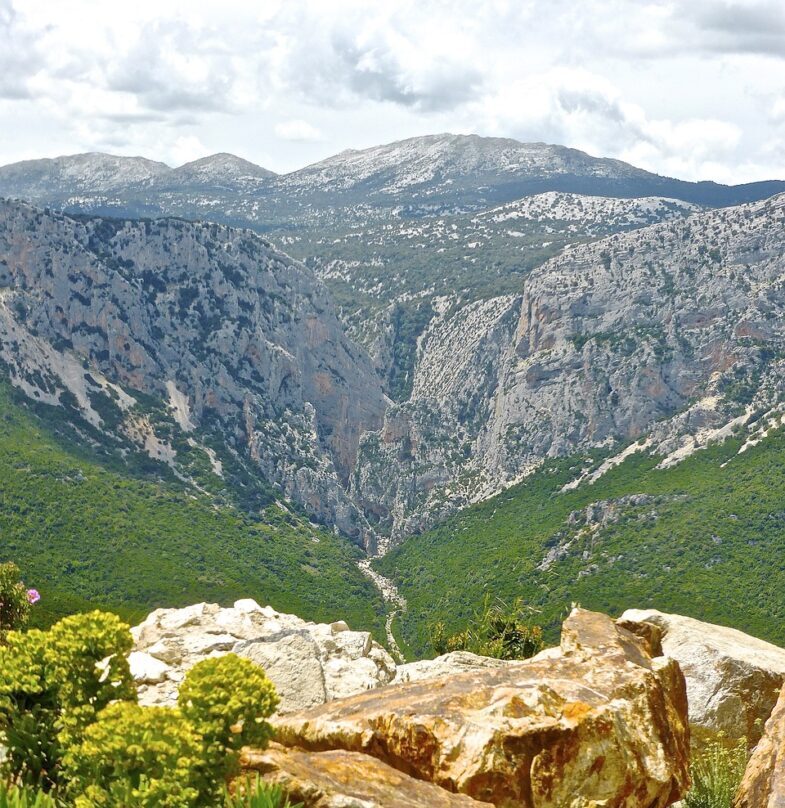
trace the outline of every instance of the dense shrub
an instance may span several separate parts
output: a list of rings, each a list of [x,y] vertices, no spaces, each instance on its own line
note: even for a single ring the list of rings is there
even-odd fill
[[[0,645],[0,742],[9,750],[1,770],[21,782],[39,785],[48,790],[56,785],[60,777],[63,751],[68,747],[79,743],[85,728],[94,721],[96,714],[112,701],[137,699],[125,654],[130,650],[132,640],[129,629],[115,615],[95,612],[64,618],[49,631],[9,632],[4,645]]]
[[[45,653],[47,636],[42,632],[34,630],[27,633],[12,632],[7,635],[6,644],[0,647],[0,742],[8,749],[2,767],[4,771],[25,783],[51,785],[56,781],[59,768],[60,746],[58,741],[57,722],[59,716],[57,688],[53,680],[46,676]]]
[[[201,739],[179,710],[160,707],[144,707],[128,702],[119,702],[109,706],[99,715],[98,720],[86,729],[81,743],[66,754],[65,766],[69,781],[68,791],[76,796],[75,805],[79,808],[122,806],[137,808],[186,808],[197,805],[203,786],[200,780],[201,756]]]
[[[734,745],[729,747],[722,737],[707,743],[702,749],[693,754],[691,765],[692,788],[684,801],[684,808],[731,808],[734,796],[741,782],[747,764],[748,754],[746,739],[742,738]]]
[[[500,600],[491,600],[490,596],[485,597],[481,611],[477,612],[464,630],[448,636],[443,622],[437,622],[431,627],[430,634],[431,645],[435,653],[440,654],[452,651],[463,650],[477,654],[506,660],[527,659],[539,652],[544,646],[542,629],[538,626],[529,624],[530,612],[519,599],[510,607]]]
[[[270,725],[264,720],[272,713],[278,701],[273,685],[258,666],[234,654],[199,662],[188,673],[180,689],[179,707],[175,709],[143,707],[127,701],[108,705],[84,731],[79,743],[70,747],[64,757],[64,769],[70,795],[74,797],[77,808],[123,805],[132,808],[189,808],[197,806],[215,806],[221,800],[227,778],[236,772],[241,747],[249,744],[264,748],[271,735]]]
[[[32,604],[39,599],[38,591],[32,589],[28,590],[21,580],[19,568],[12,562],[0,563],[0,642],[8,631],[19,629],[27,622]]]
[[[189,671],[179,691],[178,703],[182,713],[200,735],[203,743],[202,757],[212,793],[217,794],[224,780],[236,772],[241,748],[247,745],[264,748],[272,735],[272,728],[265,720],[277,708],[278,698],[274,686],[259,667],[250,661],[233,654],[201,661]]]

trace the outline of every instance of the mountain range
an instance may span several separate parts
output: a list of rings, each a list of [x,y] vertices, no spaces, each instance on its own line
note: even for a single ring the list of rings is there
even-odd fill
[[[625,605],[609,595],[620,570],[665,593],[719,579],[726,549],[736,565],[742,546],[753,560],[772,547],[749,550],[761,521],[743,516],[713,555],[658,538],[679,578],[672,581],[645,547],[622,552],[618,543],[637,541],[627,524],[689,509],[708,489],[685,490],[682,468],[715,462],[747,467],[753,451],[778,470],[777,438],[783,421],[785,198],[785,182],[730,186],[673,180],[567,148],[472,136],[438,135],[338,155],[288,175],[276,175],[230,155],[217,155],[174,169],[146,159],[88,155],[27,162],[0,169],[0,293],[0,358],[7,392],[21,418],[57,422],[47,445],[64,440],[119,475],[176,491],[252,525],[287,513],[288,529],[326,550],[346,538],[371,555],[389,553],[374,564],[416,606],[403,616],[400,639],[420,651],[444,597],[455,620],[465,617],[493,580],[510,598],[519,590],[541,605],[553,626],[574,582],[603,609]],[[355,603],[370,584],[354,567],[358,550],[334,550],[312,563],[292,556],[279,569],[300,595],[313,575],[335,580],[335,564],[353,567],[337,596]],[[29,518],[4,525],[17,557],[30,559],[36,542]],[[732,474],[711,468],[728,491],[727,514],[745,515],[749,492],[733,484]],[[127,594],[128,583],[107,580],[103,598],[137,607],[155,597]],[[168,537],[159,552],[186,563],[188,548]],[[776,520],[782,503],[774,496],[760,516]],[[454,596],[439,579],[439,565],[451,569]],[[720,617],[742,620],[741,597]],[[29,456],[9,463],[32,468]]]

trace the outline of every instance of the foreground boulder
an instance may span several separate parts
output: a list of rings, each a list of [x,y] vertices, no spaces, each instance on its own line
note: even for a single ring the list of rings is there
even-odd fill
[[[242,761],[243,769],[262,773],[267,781],[281,785],[292,802],[302,802],[305,808],[475,808],[490,807],[488,803],[479,802],[466,796],[451,793],[430,783],[417,780],[368,755],[340,750],[321,752],[309,752],[294,749],[288,750],[275,744],[263,752],[247,752]]]
[[[678,661],[686,680],[691,724],[707,730],[721,731],[731,738],[745,737],[753,744],[760,738],[763,724],[772,711],[785,681],[785,650],[736,630],[703,622],[687,617],[663,613],[655,610],[628,610],[621,616],[620,625],[637,632],[655,632],[665,655]]]
[[[416,778],[506,808],[590,808],[665,808],[683,796],[688,786],[689,735],[685,683],[676,661],[650,657],[644,642],[603,615],[576,609],[564,624],[561,652],[548,659],[511,663],[499,668],[480,668],[463,673],[394,685],[275,720],[278,741],[286,746],[313,751],[341,750],[369,755]]]
[[[783,689],[775,708],[765,726],[763,736],[752,754],[739,790],[733,804],[734,808],[782,808],[785,804],[785,689]]]
[[[386,684],[394,678],[395,660],[366,632],[351,631],[345,623],[319,624],[307,622],[293,615],[281,614],[269,607],[261,607],[253,600],[236,601],[233,608],[222,608],[216,604],[201,603],[182,609],[162,609],[152,612],[144,622],[132,629],[135,645],[129,657],[132,673],[137,683],[140,703],[147,705],[172,705],[176,703],[178,689],[188,669],[202,659],[231,652],[248,658],[262,666],[281,696],[280,714],[304,709]]]

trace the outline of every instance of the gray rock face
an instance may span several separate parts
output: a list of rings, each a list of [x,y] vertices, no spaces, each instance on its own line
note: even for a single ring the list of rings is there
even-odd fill
[[[261,606],[251,600],[240,600],[231,609],[203,603],[180,609],[160,609],[150,614],[144,622],[132,629],[135,645],[129,658],[132,674],[138,686],[140,703],[150,705],[172,705],[176,703],[179,686],[188,670],[200,660],[231,652],[246,657],[261,666],[275,685],[281,700],[278,712],[282,714],[308,708],[387,684],[396,675],[393,658],[365,632],[351,631],[345,623],[317,624]]]
[[[717,732],[721,731],[731,738],[745,736],[752,744],[759,740],[764,723],[772,712],[785,680],[785,650],[736,630],[703,622],[684,616],[663,613],[653,609],[643,610],[632,609],[625,612],[620,619],[620,624],[628,627],[653,625],[661,631],[661,645],[663,654],[678,661],[687,682],[690,724]]]
[[[745,423],[753,411],[775,406],[783,368],[778,356],[785,346],[785,301],[780,290],[785,239],[785,195],[764,202],[700,214],[566,249],[530,275],[520,298],[506,297],[475,304],[432,323],[422,340],[411,402],[389,408],[383,429],[362,439],[354,483],[354,498],[388,527],[393,541],[437,517],[519,480],[545,459],[594,447],[623,446],[646,435],[651,439],[645,448],[664,454],[663,463],[675,462],[709,440],[729,435],[733,426]]]
[[[130,411],[141,393],[164,400],[184,433],[214,425],[230,450],[251,461],[289,497],[359,541],[372,541],[365,521],[345,492],[363,432],[380,427],[386,401],[367,355],[346,338],[321,284],[306,269],[248,231],[169,220],[134,222],[95,219],[82,222],[37,210],[20,203],[0,202],[0,352],[15,383],[37,399],[58,404],[73,396],[87,419],[108,429],[94,400],[114,384],[110,399],[125,398],[125,409]],[[150,425],[124,420],[123,430],[145,443],[150,437]],[[153,454],[167,461],[172,450],[159,441]]]

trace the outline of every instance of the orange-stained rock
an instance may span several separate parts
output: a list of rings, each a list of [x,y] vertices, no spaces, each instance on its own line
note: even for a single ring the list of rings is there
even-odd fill
[[[685,684],[677,663],[664,658],[650,659],[645,642],[603,615],[576,609],[564,624],[562,655],[375,690],[276,720],[277,738],[282,744],[314,750],[340,749],[366,753],[418,778],[505,808],[664,808],[679,799],[687,790],[689,741]]]
[[[286,749],[275,744],[263,752],[246,752],[242,762],[244,769],[259,771],[266,781],[282,785],[292,803],[302,802],[305,808],[491,808],[489,804],[447,791],[432,784],[417,780],[368,755],[340,750],[323,752],[308,752],[296,749]]]
[[[785,688],[783,688],[778,701],[770,717],[766,723],[763,735],[756,747],[748,764],[738,793],[733,804],[735,808],[785,808]]]

